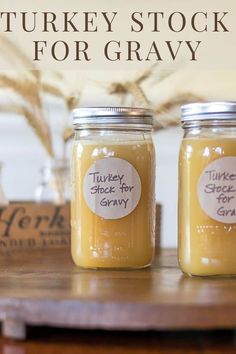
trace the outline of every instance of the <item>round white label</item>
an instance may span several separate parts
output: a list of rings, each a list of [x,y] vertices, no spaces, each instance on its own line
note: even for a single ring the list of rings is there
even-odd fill
[[[201,175],[199,179],[198,188],[198,196],[201,207],[208,216],[217,221],[224,223],[236,223],[236,157],[224,157],[216,160],[209,164],[204,170]]]
[[[136,208],[141,196],[141,181],[137,170],[127,161],[119,158],[108,157],[99,160],[92,165],[87,172],[84,178],[83,185],[83,191],[84,197],[89,208],[97,215],[106,219],[118,219],[128,215]]]

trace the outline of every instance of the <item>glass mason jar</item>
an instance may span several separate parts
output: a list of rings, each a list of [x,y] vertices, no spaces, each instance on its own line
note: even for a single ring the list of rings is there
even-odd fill
[[[209,103],[199,103],[186,105],[182,109],[182,123],[184,130],[184,136],[180,151],[179,164],[179,261],[182,271],[190,275],[209,276],[236,275],[236,259],[235,255],[236,243],[236,102],[213,102]]]
[[[72,238],[71,247],[73,259],[76,265],[87,268],[141,268],[149,266],[153,260],[155,233],[155,155],[151,134],[153,122],[152,111],[144,109],[113,107],[99,107],[95,108],[79,108],[74,111],[74,120],[75,138],[73,146],[72,169],[72,190],[71,213]]]
[[[68,160],[64,159],[54,159],[47,162],[41,170],[41,180],[35,191],[35,198],[36,202],[40,203],[45,202],[51,202],[58,206],[63,205],[69,200],[70,193],[69,189],[70,179],[69,171],[70,172]]]

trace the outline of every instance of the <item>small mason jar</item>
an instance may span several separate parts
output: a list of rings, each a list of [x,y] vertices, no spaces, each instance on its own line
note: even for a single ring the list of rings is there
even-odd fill
[[[236,246],[236,102],[211,102],[189,104],[182,107],[182,123],[184,130],[184,136],[180,151],[179,164],[179,263],[183,272],[190,275],[205,276],[226,276],[236,275],[236,258],[235,254]]]
[[[75,133],[75,138],[73,146],[72,169],[72,190],[71,213],[72,238],[71,247],[73,259],[76,265],[86,268],[141,268],[149,266],[153,260],[155,233],[155,153],[151,135],[153,123],[152,111],[138,108],[104,107],[75,109],[73,121]]]

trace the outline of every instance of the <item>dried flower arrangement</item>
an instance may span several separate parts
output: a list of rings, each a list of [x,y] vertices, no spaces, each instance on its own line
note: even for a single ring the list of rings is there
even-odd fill
[[[42,71],[32,64],[28,57],[14,44],[5,37],[0,35],[0,47],[7,59],[15,63],[15,60],[21,67],[20,75],[15,77],[8,73],[0,74],[0,88],[7,88],[22,99],[22,102],[18,103],[0,104],[0,112],[15,113],[24,117],[33,129],[50,157],[54,157],[50,128],[47,120],[45,116],[45,108],[42,101],[42,96],[48,94],[61,99],[64,101],[69,113],[74,107],[78,105],[80,96],[78,91],[72,92],[68,86],[63,74],[58,72],[50,72],[50,78],[45,78]],[[63,141],[67,142],[66,135],[67,137],[68,126],[65,121],[65,127],[62,133]],[[28,70],[29,64],[32,69]],[[22,67],[26,68],[23,72]]]
[[[0,45],[2,55],[16,66],[21,66],[20,74],[9,72],[0,73],[0,89],[9,89],[17,99],[13,100],[11,94],[8,98],[9,102],[0,104],[0,112],[5,113],[13,113],[18,115],[24,117],[29,125],[34,131],[52,162],[52,170],[50,184],[53,192],[55,204],[62,204],[66,201],[64,197],[66,176],[67,172],[65,166],[62,166],[62,161],[65,160],[65,148],[63,149],[64,155],[59,161],[56,161],[56,154],[53,147],[52,138],[52,133],[47,115],[45,113],[45,108],[43,100],[43,95],[50,95],[59,98],[64,101],[64,105],[67,110],[66,118],[64,124],[61,134],[61,138],[65,146],[68,140],[68,119],[69,114],[74,107],[78,105],[80,96],[78,90],[72,91],[62,73],[56,72],[51,72],[47,76],[29,61],[27,57],[16,45],[3,36],[0,36]],[[39,189],[35,192],[39,195]],[[29,66],[32,68],[30,71]]]
[[[121,104],[124,105],[127,99],[131,96],[131,105],[139,105],[146,108],[150,108],[154,111],[155,117],[155,122],[154,126],[155,130],[164,129],[171,126],[179,125],[179,109],[181,105],[187,102],[195,102],[203,99],[195,95],[190,93],[183,94],[176,92],[174,96],[170,100],[169,98],[162,103],[157,105],[151,102],[142,86],[142,84],[152,77],[155,77],[156,73],[157,65],[155,65],[150,68],[137,76],[134,80],[130,81],[122,82],[115,82],[109,85],[107,88],[108,93],[112,95],[117,95],[120,99]],[[155,84],[159,84],[163,81],[171,76],[176,71],[172,70],[158,70],[158,77],[155,81],[154,80]]]

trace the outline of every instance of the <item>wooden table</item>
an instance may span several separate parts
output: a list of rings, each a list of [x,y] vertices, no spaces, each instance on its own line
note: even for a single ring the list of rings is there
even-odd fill
[[[68,250],[48,250],[47,252],[35,251],[25,253],[21,252],[7,255],[1,255],[0,268],[0,319],[2,323],[3,334],[10,337],[25,338],[25,325],[62,327],[88,329],[129,330],[144,330],[209,329],[226,328],[231,329],[236,327],[236,279],[225,279],[215,278],[210,279],[192,278],[184,276],[178,268],[175,250],[163,250],[156,260],[151,269],[132,271],[100,271],[82,270],[75,267],[72,262]]]
[[[236,353],[236,334],[232,331],[178,332],[124,332],[68,330],[39,328],[29,331],[27,341],[14,341],[0,337],[0,353],[3,354],[232,354]]]

